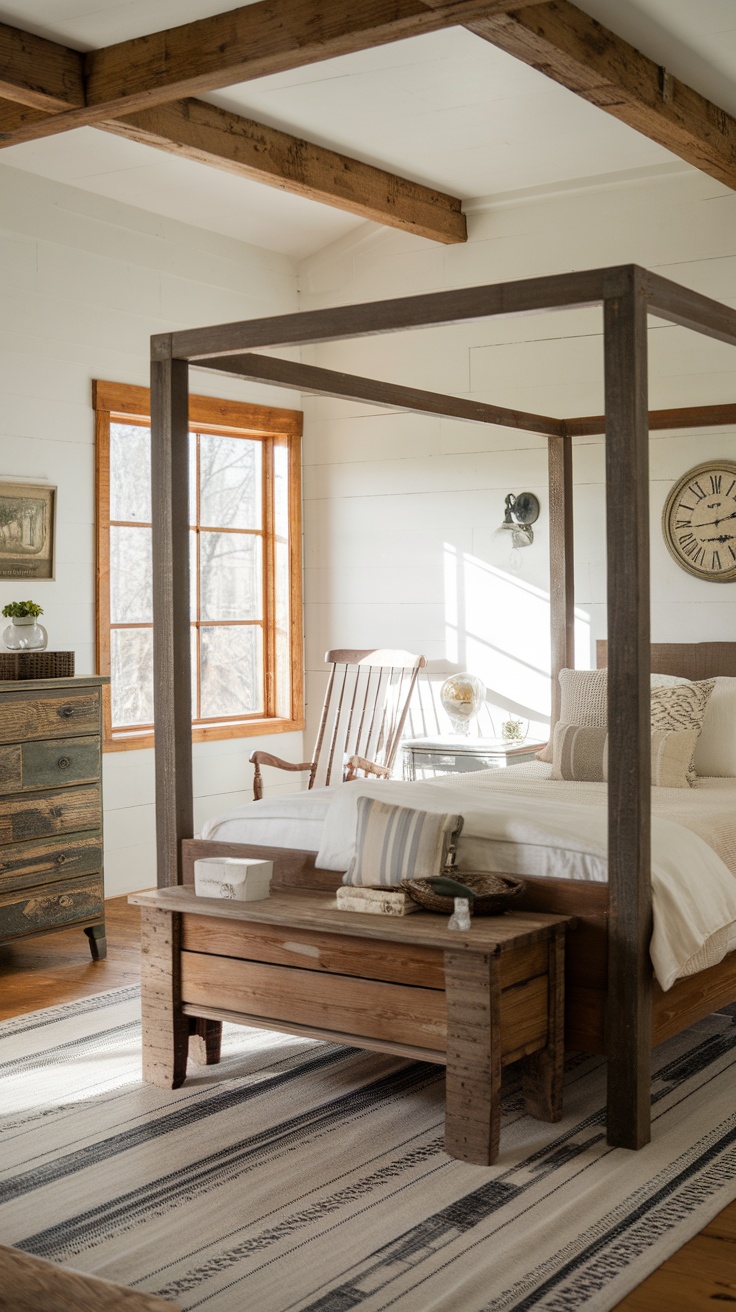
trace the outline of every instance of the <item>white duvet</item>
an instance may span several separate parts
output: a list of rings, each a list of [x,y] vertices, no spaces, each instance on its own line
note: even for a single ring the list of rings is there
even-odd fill
[[[582,792],[548,782],[548,769],[540,766],[415,782],[357,781],[334,788],[288,795],[249,805],[207,823],[201,834],[205,839],[318,850],[318,867],[345,872],[354,853],[358,796],[375,794],[387,801],[424,810],[462,813],[464,824],[458,848],[458,869],[491,869],[513,874],[607,881],[607,808],[601,804],[601,785],[587,785]],[[721,960],[736,944],[736,878],[713,848],[694,830],[657,813],[652,816],[653,931],[650,952],[655,975],[663,990],[669,989],[678,977],[693,974]],[[735,791],[725,791],[726,825],[736,824]],[[697,809],[696,790],[678,791],[678,805]],[[654,790],[656,796],[673,790]]]

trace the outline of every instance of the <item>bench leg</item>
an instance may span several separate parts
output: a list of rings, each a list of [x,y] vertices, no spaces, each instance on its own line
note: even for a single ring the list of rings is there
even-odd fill
[[[564,931],[559,931],[550,935],[548,946],[548,1035],[546,1048],[523,1059],[522,1064],[522,1087],[527,1111],[533,1116],[548,1122],[555,1122],[561,1119],[563,1112],[564,1041]]]
[[[96,961],[104,959],[107,955],[106,934],[104,922],[84,928],[84,932],[88,938],[89,942],[92,960]]]
[[[497,1159],[499,1149],[501,1072],[499,955],[447,950],[445,954],[445,981],[447,1008],[447,1043],[445,1149],[451,1156],[473,1164],[490,1165]]]
[[[188,1054],[193,1063],[200,1066],[205,1066],[219,1063],[221,1054],[222,1022],[195,1017],[189,1017],[189,1033]]]
[[[183,1084],[186,1074],[189,1021],[181,1010],[180,971],[180,915],[160,908],[141,907],[141,986],[143,1065],[143,1080],[162,1088],[177,1088]]]

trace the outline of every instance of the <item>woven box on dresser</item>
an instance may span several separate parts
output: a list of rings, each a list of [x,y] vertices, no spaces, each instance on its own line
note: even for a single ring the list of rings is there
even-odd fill
[[[94,960],[105,955],[103,884],[101,768],[101,686],[109,680],[96,675],[82,678],[0,681],[0,942],[77,925],[87,933]]]

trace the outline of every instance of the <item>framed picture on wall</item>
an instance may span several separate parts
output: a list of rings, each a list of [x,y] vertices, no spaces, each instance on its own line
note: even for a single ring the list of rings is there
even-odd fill
[[[21,482],[0,481],[0,580],[50,580],[54,578],[54,554],[56,499],[56,488],[45,484],[38,485]]]

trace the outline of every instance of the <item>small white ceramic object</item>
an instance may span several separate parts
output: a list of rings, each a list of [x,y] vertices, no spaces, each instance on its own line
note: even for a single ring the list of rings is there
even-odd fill
[[[249,901],[269,898],[274,862],[245,858],[212,857],[197,860],[194,864],[195,894],[202,897]]]

